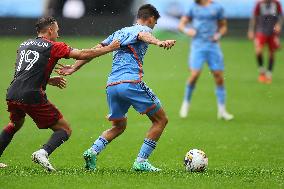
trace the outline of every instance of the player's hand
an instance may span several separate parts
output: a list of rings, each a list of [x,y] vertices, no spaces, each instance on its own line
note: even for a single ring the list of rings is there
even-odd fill
[[[73,65],[67,65],[57,64],[56,69],[55,67],[55,72],[59,74],[60,75],[65,76],[70,75],[77,71]]]
[[[186,30],[185,34],[189,36],[189,37],[193,37],[196,36],[197,32],[195,29],[191,28],[187,30]]]
[[[214,34],[211,40],[214,42],[217,42],[221,39],[222,35],[221,34],[217,32],[217,33]]]
[[[54,86],[55,86],[61,89],[66,88],[67,84],[67,80],[61,76],[53,76],[55,77],[51,77],[48,81],[48,84]]]
[[[94,49],[101,48],[104,46],[101,44],[97,44],[94,48]]]
[[[281,33],[281,25],[278,23],[276,23],[274,27],[274,33],[277,34],[277,35]]]
[[[120,44],[119,40],[115,40],[113,41],[108,45],[111,49],[112,51],[116,50],[120,48]]]
[[[255,36],[253,31],[248,31],[248,38],[249,40],[253,40]]]
[[[175,45],[176,41],[177,40],[164,40],[166,41],[162,41],[158,42],[158,46],[160,47],[164,47],[162,48],[169,50],[170,49]]]

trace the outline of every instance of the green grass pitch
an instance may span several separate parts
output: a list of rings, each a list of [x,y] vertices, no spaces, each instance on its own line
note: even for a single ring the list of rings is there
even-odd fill
[[[163,169],[162,173],[135,173],[130,169],[143,141],[146,132],[150,125],[148,118],[140,115],[131,109],[128,115],[128,127],[124,134],[111,143],[98,159],[98,170],[93,173],[84,171],[82,153],[111,124],[104,118],[108,111],[105,93],[105,85],[108,74],[111,68],[111,54],[94,60],[72,76],[68,77],[68,88],[61,90],[48,85],[47,91],[48,97],[62,112],[73,128],[73,134],[69,140],[51,155],[50,160],[58,171],[54,173],[47,173],[40,167],[32,163],[30,156],[36,150],[49,138],[51,131],[47,130],[38,130],[30,118],[27,118],[23,128],[15,137],[0,159],[0,161],[9,165],[6,169],[0,169],[0,188],[6,189],[19,188],[164,188],[284,188],[284,99],[284,56],[283,52],[278,53],[272,85],[264,85],[257,83],[257,73],[252,43],[244,39],[226,38],[221,42],[225,57],[226,70],[225,79],[227,91],[227,109],[235,115],[235,120],[228,122],[216,120],[216,100],[214,92],[215,85],[206,65],[193,96],[189,119],[180,119],[178,113],[183,97],[185,82],[188,75],[187,64],[188,40],[179,36],[176,47],[170,51],[166,51],[157,47],[150,47],[146,56],[144,66],[145,75],[144,79],[161,100],[169,118],[169,123],[156,148],[150,159],[154,165]],[[9,38],[0,37],[0,120],[2,127],[9,122],[6,110],[5,92],[13,76],[16,49],[25,37]],[[199,148],[205,151],[209,158],[209,166],[207,171],[203,173],[189,173],[184,171],[183,160],[185,153],[191,148]],[[79,48],[93,47],[99,40],[94,38],[87,38],[73,37],[61,39],[74,47]],[[61,60],[62,63],[74,63],[70,60]]]

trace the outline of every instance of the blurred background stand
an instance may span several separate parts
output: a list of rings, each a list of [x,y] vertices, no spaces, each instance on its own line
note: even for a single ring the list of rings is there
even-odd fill
[[[60,35],[80,35],[105,36],[122,27],[128,26],[134,23],[137,10],[142,4],[149,3],[153,4],[159,11],[161,15],[155,31],[164,32],[177,32],[177,26],[179,22],[179,18],[186,13],[190,5],[195,0],[0,0],[0,35],[35,35],[34,24],[38,17],[46,15],[54,16],[58,21],[60,25]],[[257,0],[240,0],[232,2],[232,0],[214,0],[220,3],[224,7],[226,19],[228,18],[229,31],[228,36],[239,37],[247,37],[248,20],[252,14],[254,6]],[[284,0],[280,1],[284,4]]]

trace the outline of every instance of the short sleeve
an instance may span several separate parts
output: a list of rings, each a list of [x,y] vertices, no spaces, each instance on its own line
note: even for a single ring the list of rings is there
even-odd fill
[[[254,15],[255,16],[259,16],[260,12],[260,3],[258,2],[255,7],[254,10],[253,16]]]
[[[221,5],[218,10],[217,19],[220,20],[224,20],[225,18],[225,16],[224,9]]]
[[[60,42],[55,42],[52,47],[51,54],[52,57],[57,59],[64,58],[68,58],[70,53],[72,49],[72,48],[65,44],[66,43]]]
[[[185,15],[185,16],[189,18],[193,18],[193,5],[191,5],[188,11]]]
[[[283,15],[282,7],[279,1],[277,1],[277,7],[278,15]]]
[[[106,39],[101,42],[101,45],[106,46],[110,44],[113,40],[113,38],[114,34],[111,34],[111,35],[106,38]]]
[[[152,29],[151,29],[147,27],[136,26],[130,28],[126,30],[121,30],[116,33],[113,39],[114,40],[119,40],[121,44],[121,46],[126,46],[138,42],[138,36],[140,32],[147,32],[152,33]]]
[[[119,39],[121,43],[122,47],[123,46],[135,43],[138,41],[138,36],[140,32],[149,32],[145,30],[133,30],[135,31],[124,33],[126,34],[121,35],[121,39]]]

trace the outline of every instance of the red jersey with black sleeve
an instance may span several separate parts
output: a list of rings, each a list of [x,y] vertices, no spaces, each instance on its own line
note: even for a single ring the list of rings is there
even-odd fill
[[[275,25],[278,21],[280,16],[282,16],[282,8],[280,2],[277,0],[272,0],[269,2],[263,1],[265,0],[261,0],[257,2],[257,3],[254,10],[254,15],[256,18],[256,32],[264,34],[268,36],[274,34],[274,29]]]
[[[51,41],[41,37],[34,39],[30,39],[22,43],[19,48],[17,52],[17,56],[16,61],[14,78],[9,87],[7,91],[6,100],[9,101],[15,101],[20,103],[29,104],[42,104],[47,102],[47,97],[45,92],[47,83],[54,68],[58,60],[62,58],[68,58],[70,53],[72,49],[63,42],[57,42]]]

